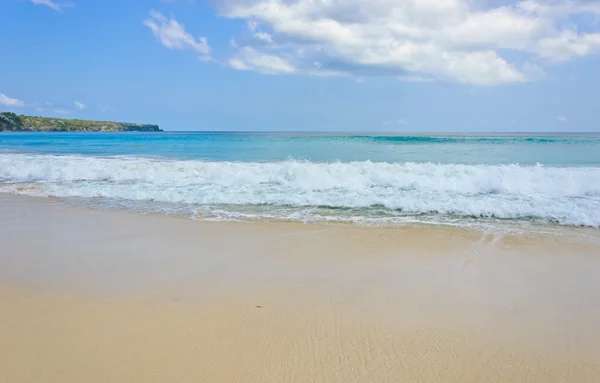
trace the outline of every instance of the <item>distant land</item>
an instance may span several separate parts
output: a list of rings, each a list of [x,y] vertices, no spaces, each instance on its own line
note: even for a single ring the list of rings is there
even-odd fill
[[[54,117],[36,117],[20,115],[10,112],[4,112],[0,114],[0,131],[27,132],[43,131],[44,132],[142,132],[161,132],[162,130],[156,125],[103,121],[53,118]]]

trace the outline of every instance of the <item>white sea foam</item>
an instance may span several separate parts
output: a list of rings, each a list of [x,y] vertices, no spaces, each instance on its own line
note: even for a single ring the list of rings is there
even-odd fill
[[[315,217],[338,217],[337,213],[322,213],[325,208],[353,209],[352,217],[360,216],[356,209],[371,209],[367,219],[376,219],[379,212],[388,218],[426,216],[542,220],[568,225],[600,226],[600,168],[586,167],[568,168],[509,165],[504,166],[413,163],[398,164],[365,162],[335,163],[318,163],[295,161],[268,163],[207,162],[138,158],[108,158],[0,153],[0,190],[63,197],[98,198],[136,202],[153,201],[157,203],[197,206],[210,214],[222,213],[240,217],[251,216],[273,218],[287,216],[305,220]],[[36,184],[35,188],[23,188],[27,184]],[[247,209],[254,204],[263,207]]]

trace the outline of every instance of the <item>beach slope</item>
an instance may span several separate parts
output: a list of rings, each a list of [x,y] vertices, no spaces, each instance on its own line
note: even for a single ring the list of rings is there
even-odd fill
[[[276,223],[209,223],[171,217],[91,210],[69,206],[55,199],[0,195],[0,382],[169,382],[464,382],[600,382],[600,317],[598,279],[600,262],[597,242],[577,232],[562,236],[502,237],[487,236],[477,232],[437,227],[413,227],[401,229],[371,229],[347,226]]]

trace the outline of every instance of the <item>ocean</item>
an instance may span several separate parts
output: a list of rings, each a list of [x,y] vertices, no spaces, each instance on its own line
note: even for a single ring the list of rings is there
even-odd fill
[[[487,230],[528,230],[563,227],[600,227],[600,134],[468,134],[396,135],[309,133],[166,132],[162,133],[0,133],[0,192],[57,197],[70,203],[97,208],[175,215],[204,220],[227,221],[294,221],[319,223],[330,222],[368,226],[439,225],[480,228]]]

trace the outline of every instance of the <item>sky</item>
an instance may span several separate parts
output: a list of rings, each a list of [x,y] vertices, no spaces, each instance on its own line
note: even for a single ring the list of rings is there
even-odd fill
[[[600,132],[600,0],[138,0],[0,0],[0,111],[12,111],[18,114],[159,124],[164,130],[280,131],[513,132]]]

